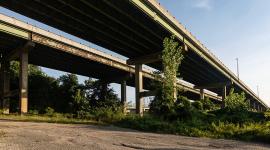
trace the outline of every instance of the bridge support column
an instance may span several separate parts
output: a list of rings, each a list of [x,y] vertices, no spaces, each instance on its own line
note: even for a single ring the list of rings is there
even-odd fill
[[[258,104],[257,107],[257,111],[260,112],[260,104]]]
[[[121,102],[123,106],[123,112],[126,113],[126,109],[127,105],[126,107],[127,103],[126,105],[127,101],[126,86],[126,81],[124,81],[126,80],[122,81],[121,86]]]
[[[135,67],[135,84],[136,100],[136,114],[139,114],[141,117],[143,114],[143,96],[142,98],[140,93],[143,91],[143,81],[142,68],[142,64],[136,64]]]
[[[253,109],[256,110],[256,102],[253,102]]]
[[[201,100],[205,99],[205,96],[204,89],[200,89],[200,98]]]
[[[21,49],[19,58],[20,62],[19,80],[19,93],[20,109],[20,113],[23,114],[27,113],[28,111],[28,49]]]
[[[248,99],[247,102],[249,108],[251,108],[251,100]]]
[[[225,101],[227,94],[227,88],[225,85],[222,90],[222,101],[221,108],[225,108]]]
[[[3,74],[4,74],[2,61],[1,57],[1,53],[0,55],[0,109],[2,109],[3,105],[3,90],[4,92],[3,84],[4,86],[3,79]]]
[[[106,100],[107,98],[107,94],[108,90],[107,92],[108,85],[107,81],[101,81],[101,98],[102,100]]]
[[[10,70],[9,72],[10,66],[10,62],[2,59],[1,64],[0,78],[1,84],[0,82],[1,90],[1,108],[3,109],[3,113],[5,114],[9,114],[9,110],[10,106],[9,102],[9,98],[4,95],[7,93],[9,93],[10,89]]]

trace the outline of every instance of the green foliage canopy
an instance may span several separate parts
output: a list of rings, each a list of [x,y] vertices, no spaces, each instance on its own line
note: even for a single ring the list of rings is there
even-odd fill
[[[247,111],[249,107],[249,106],[246,100],[245,94],[242,92],[241,94],[235,93],[233,87],[230,91],[229,95],[226,97],[225,102],[225,108],[226,108],[231,111]]]
[[[163,70],[157,75],[157,79],[161,81],[156,83],[155,87],[158,91],[156,96],[154,100],[150,103],[151,112],[153,112],[157,114],[165,114],[171,112],[175,104],[175,98],[174,94],[176,89],[176,85],[178,72],[181,62],[184,58],[183,53],[183,47],[179,45],[174,36],[169,37],[171,38],[166,37],[163,42],[162,60]]]
[[[73,74],[67,74],[63,75],[56,79],[47,75],[42,71],[40,67],[32,65],[28,65],[29,87],[29,108],[30,112],[47,113],[48,108],[55,110],[55,112],[67,113],[78,114],[79,111],[82,114],[95,110],[95,108],[99,108],[104,107],[104,109],[111,108],[112,111],[120,109],[120,101],[117,96],[114,92],[113,89],[103,82],[99,80],[94,81],[93,79],[86,80],[84,84],[79,84],[78,77]],[[11,86],[11,90],[14,90],[18,88],[19,65],[18,61],[12,61],[10,66]],[[19,105],[17,96],[11,98],[11,111],[14,112],[18,111],[18,107]]]

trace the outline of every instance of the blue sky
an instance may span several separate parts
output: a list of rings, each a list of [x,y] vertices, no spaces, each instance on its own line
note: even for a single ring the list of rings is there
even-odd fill
[[[256,94],[257,92],[257,84],[259,87],[259,96],[270,106],[270,8],[269,10],[270,0],[158,0],[172,14],[190,31],[227,66],[234,72],[237,70],[235,57],[239,57],[240,79],[244,81]]]
[[[239,57],[240,75],[240,79],[244,81],[251,89],[257,93],[257,84],[259,87],[260,97],[270,106],[270,57],[270,8],[269,10],[270,0],[189,0],[158,0],[172,14],[207,47],[227,66],[234,72],[236,72],[236,62],[235,58]],[[124,58],[99,47],[91,43],[82,40],[27,18],[14,13],[0,7],[0,12],[45,29],[62,35],[71,39],[101,50],[119,57]],[[63,73],[48,69],[44,69],[48,74],[56,77]],[[128,99],[134,101],[134,88],[128,88]],[[112,84],[116,91],[119,91],[119,85]],[[80,77],[81,81],[86,78]]]

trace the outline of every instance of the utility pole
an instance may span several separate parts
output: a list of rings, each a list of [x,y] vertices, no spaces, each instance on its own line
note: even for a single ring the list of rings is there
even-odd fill
[[[240,59],[236,58],[237,66],[237,75],[239,81],[239,60]]]

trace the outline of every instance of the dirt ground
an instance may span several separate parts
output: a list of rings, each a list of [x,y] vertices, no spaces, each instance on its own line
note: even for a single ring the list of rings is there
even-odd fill
[[[177,150],[201,150],[222,149],[253,150],[257,149],[259,150],[270,149],[270,145],[248,143],[230,140],[219,140],[204,138],[197,138],[180,136],[163,134],[146,133],[110,126],[77,125],[42,123],[20,122],[0,120],[0,149],[9,150],[76,150],[82,150],[86,149],[101,150],[105,149],[108,150],[133,149],[168,150],[172,149]]]

